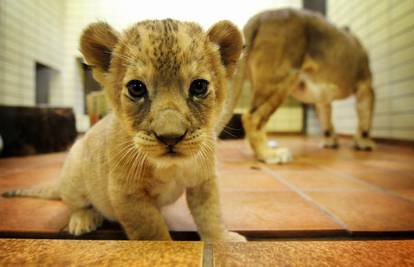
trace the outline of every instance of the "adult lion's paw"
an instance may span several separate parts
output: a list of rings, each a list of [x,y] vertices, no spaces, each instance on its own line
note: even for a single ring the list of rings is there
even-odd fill
[[[338,140],[336,136],[333,136],[329,137],[325,137],[322,142],[321,145],[323,148],[334,149],[338,148],[339,146]]]
[[[371,151],[375,149],[376,147],[375,143],[372,139],[368,138],[359,137],[355,137],[354,140],[354,145],[355,149],[360,150]]]
[[[290,150],[287,148],[277,148],[273,149],[269,148],[264,151],[261,152],[258,156],[259,159],[267,164],[281,164],[286,163],[292,161],[292,156]]]

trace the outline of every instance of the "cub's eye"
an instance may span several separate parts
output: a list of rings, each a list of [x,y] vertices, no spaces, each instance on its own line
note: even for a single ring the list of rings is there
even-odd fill
[[[202,98],[206,97],[208,92],[208,88],[209,82],[203,79],[196,79],[191,83],[189,91],[190,96],[193,96],[198,98]]]
[[[128,92],[131,97],[137,98],[141,98],[147,95],[147,90],[146,85],[142,82],[138,80],[132,80],[127,83]]]

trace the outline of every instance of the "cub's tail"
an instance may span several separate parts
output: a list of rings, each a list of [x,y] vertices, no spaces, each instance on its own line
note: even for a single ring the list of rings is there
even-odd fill
[[[37,187],[21,189],[17,189],[5,192],[1,195],[4,197],[31,197],[47,199],[53,199],[57,200],[61,199],[59,191],[57,186],[55,185],[56,186],[42,187]]]

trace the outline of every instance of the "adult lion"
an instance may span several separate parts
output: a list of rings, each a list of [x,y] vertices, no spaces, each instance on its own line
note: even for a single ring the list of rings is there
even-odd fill
[[[368,55],[356,37],[346,28],[338,28],[316,13],[301,10],[287,9],[279,9],[260,13],[251,18],[244,27],[245,47],[245,54],[234,81],[235,91],[240,90],[245,79],[250,80],[253,93],[253,97],[250,108],[242,117],[244,127],[249,141],[258,159],[267,163],[280,163],[290,160],[290,153],[286,148],[272,149],[268,147],[265,126],[269,118],[276,110],[286,97],[290,95],[303,102],[315,104],[318,115],[324,135],[323,147],[336,148],[338,143],[331,120],[331,102],[338,99],[343,99],[355,93],[359,124],[355,139],[355,148],[366,150],[372,150],[375,145],[370,136],[374,103],[374,92],[372,86],[372,76],[369,68]]]

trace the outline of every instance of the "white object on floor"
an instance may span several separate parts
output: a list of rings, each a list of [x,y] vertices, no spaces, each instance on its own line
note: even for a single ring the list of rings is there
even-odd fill
[[[277,148],[279,146],[278,141],[274,140],[269,140],[268,142],[268,146],[272,148]]]

